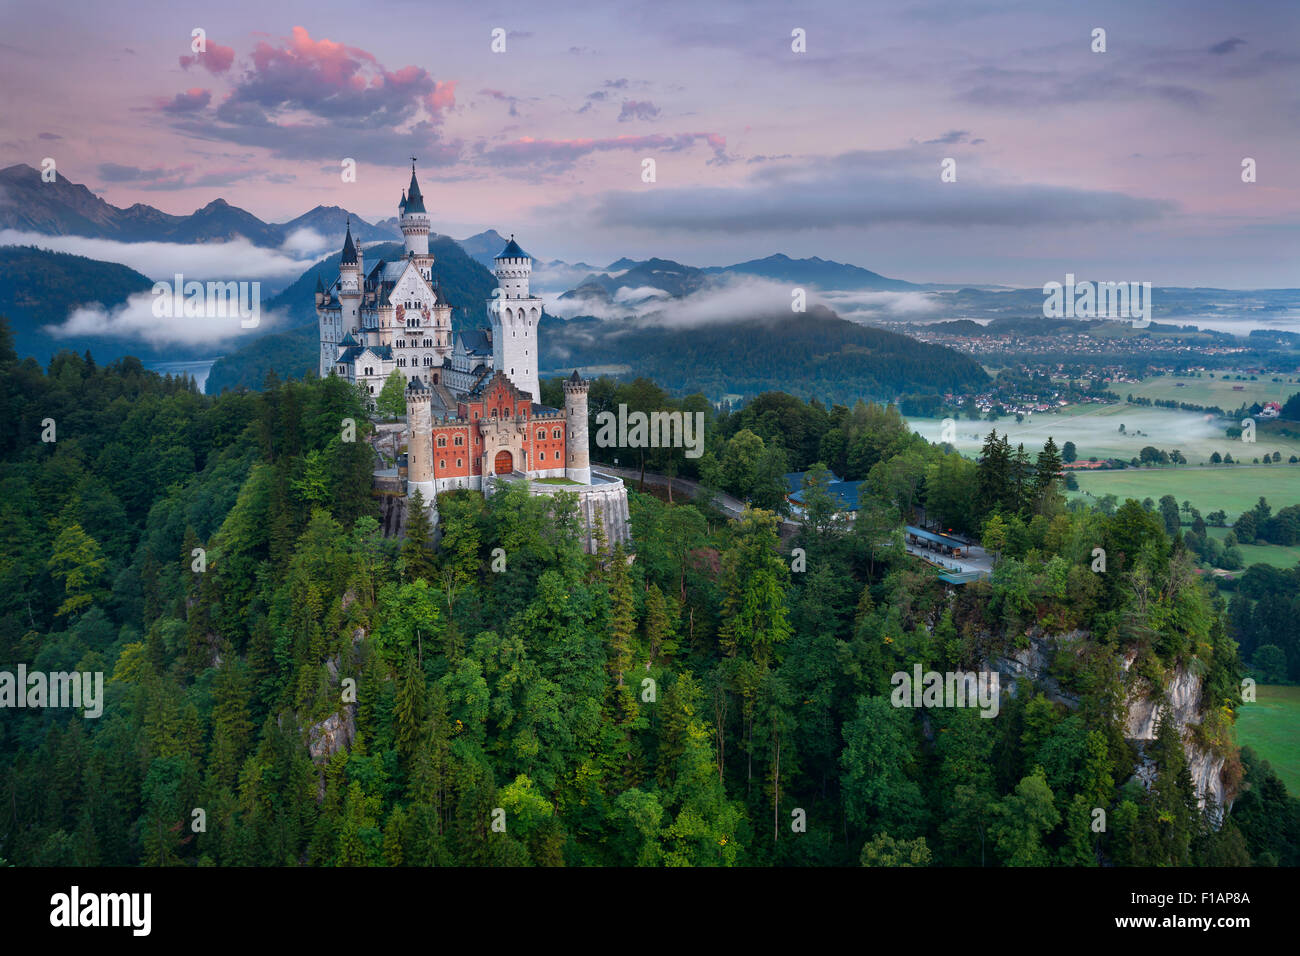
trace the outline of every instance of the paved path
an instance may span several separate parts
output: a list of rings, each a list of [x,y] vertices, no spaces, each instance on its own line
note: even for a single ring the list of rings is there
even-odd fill
[[[746,506],[744,502],[730,495],[705,489],[697,482],[681,478],[673,477],[671,483],[673,496],[684,493],[686,497],[695,498],[704,494],[711,495],[719,508],[731,518],[739,518]],[[639,482],[641,478],[641,470],[592,462],[592,468],[622,478],[627,482]],[[646,484],[661,487],[667,487],[670,480],[666,475],[646,472],[644,478]]]

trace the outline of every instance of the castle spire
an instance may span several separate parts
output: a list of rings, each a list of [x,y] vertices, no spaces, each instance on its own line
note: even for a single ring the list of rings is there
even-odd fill
[[[409,213],[426,213],[416,175],[415,164],[415,157],[412,157],[412,173],[410,183],[406,193],[405,211]]]
[[[352,264],[358,261],[356,248],[350,232],[350,215],[347,221],[347,231],[341,259],[341,264]]]

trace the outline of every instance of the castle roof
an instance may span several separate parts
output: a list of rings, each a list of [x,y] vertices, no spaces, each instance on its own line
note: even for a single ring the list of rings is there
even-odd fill
[[[318,293],[324,293],[325,289],[319,273],[319,271],[316,275],[316,284],[315,291]]]
[[[435,284],[434,288],[435,302],[436,305],[451,305],[442,290],[439,284]]]
[[[568,381],[576,383],[582,381],[576,368]]]
[[[486,329],[480,329],[466,330],[456,333],[466,353],[473,354],[492,354],[492,341]]]
[[[357,251],[350,233],[350,218],[348,221],[347,232],[341,258],[341,264],[353,264],[358,262],[358,258]]]
[[[426,211],[416,176],[414,162],[413,160],[411,179],[402,208],[403,213],[425,213]]]
[[[532,258],[515,242],[513,235],[501,253],[494,257],[496,260],[518,258]]]
[[[354,347],[359,345],[349,330],[340,341],[339,345],[344,348]]]
[[[369,352],[379,359],[384,360],[392,360],[391,346],[353,346],[342,351],[336,360],[336,364],[352,364],[365,353]]]
[[[425,386],[418,376],[413,376],[407,385],[407,390],[414,390],[418,391],[423,390],[427,390]]]

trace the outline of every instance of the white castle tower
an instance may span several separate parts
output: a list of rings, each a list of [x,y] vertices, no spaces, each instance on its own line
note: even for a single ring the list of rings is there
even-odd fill
[[[418,257],[428,257],[428,239],[430,232],[430,225],[416,177],[415,160],[412,158],[412,174],[409,187],[399,204],[400,226],[405,242],[405,249],[408,255],[413,254]]]
[[[506,247],[496,256],[494,273],[498,282],[498,288],[488,306],[493,338],[493,367],[502,372],[521,390],[531,394],[534,402],[540,402],[537,344],[537,328],[542,312],[542,299],[530,295],[531,257],[518,246],[512,235]]]
[[[342,307],[342,328],[344,333],[358,329],[360,325],[360,306],[362,297],[364,276],[360,252],[351,235],[349,218],[346,237],[340,264],[340,286],[339,297]]]
[[[588,433],[588,396],[589,382],[580,378],[576,368],[571,377],[563,383],[566,423],[566,450],[565,477],[580,484],[591,485]]]

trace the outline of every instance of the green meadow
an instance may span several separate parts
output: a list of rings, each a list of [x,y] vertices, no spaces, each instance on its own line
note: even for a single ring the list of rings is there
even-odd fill
[[[1129,395],[1156,400],[1171,400],[1205,406],[1217,406],[1229,412],[1244,404],[1272,401],[1283,403],[1292,395],[1300,391],[1300,385],[1294,377],[1267,375],[1259,376],[1256,381],[1235,379],[1237,372],[1215,372],[1215,378],[1209,378],[1210,372],[1202,372],[1201,377],[1164,375],[1147,378],[1136,384],[1114,383],[1110,389],[1122,396]],[[1272,381],[1274,377],[1283,378],[1281,382]]]
[[[1286,570],[1293,569],[1300,560],[1300,546],[1258,545],[1242,545],[1237,545],[1242,555],[1245,567],[1255,564],[1263,564]],[[1208,528],[1207,532],[1209,536],[1222,541],[1228,532],[1228,528]]]
[[[1224,509],[1231,524],[1241,512],[1254,507],[1260,497],[1265,497],[1274,510],[1300,503],[1300,466],[1283,463],[1270,465],[1197,466],[1161,467],[1085,472],[1075,474],[1080,490],[1072,495],[1090,495],[1097,498],[1109,493],[1120,499],[1134,498],[1140,501],[1148,497],[1156,501],[1166,494],[1172,494],[1180,504],[1186,499],[1203,514]]]
[[[1300,796],[1300,695],[1300,686],[1261,685],[1257,687],[1257,701],[1243,704],[1237,710],[1236,737],[1239,746],[1248,746],[1270,763],[1292,794]]]

